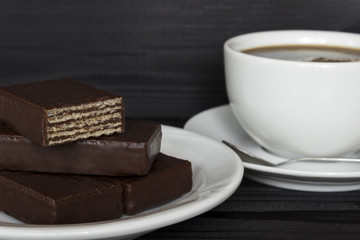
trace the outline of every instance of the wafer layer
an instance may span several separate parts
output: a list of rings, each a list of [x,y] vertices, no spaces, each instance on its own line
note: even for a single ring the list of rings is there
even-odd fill
[[[68,107],[52,109],[47,111],[48,117],[46,118],[47,122],[46,133],[49,146],[74,141],[80,139],[85,139],[91,137],[97,137],[103,135],[109,135],[115,133],[119,133],[123,131],[123,116],[122,97],[111,99],[104,101],[100,101]]]

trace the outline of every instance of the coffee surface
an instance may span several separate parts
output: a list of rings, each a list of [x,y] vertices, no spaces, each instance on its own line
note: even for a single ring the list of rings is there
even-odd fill
[[[296,61],[311,62],[349,62],[360,61],[360,49],[354,48],[349,48],[334,46],[307,45],[306,45],[279,45],[275,46],[266,46],[262,47],[243,50],[242,52],[252,55],[257,56],[268,58],[284,60]]]

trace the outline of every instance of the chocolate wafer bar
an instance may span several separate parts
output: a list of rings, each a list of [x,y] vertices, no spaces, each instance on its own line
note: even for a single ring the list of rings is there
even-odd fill
[[[6,213],[26,223],[39,224],[55,224],[76,223],[114,219],[118,218],[123,214],[132,215],[169,202],[190,191],[192,187],[192,173],[190,161],[183,160],[160,153],[156,159],[148,175],[141,177],[109,177],[56,174],[39,173],[8,171],[0,171],[0,209]]]
[[[83,139],[116,133],[120,133],[124,131],[124,117],[123,98],[75,81],[67,79],[62,79],[58,80],[52,80],[35,82],[26,84],[19,84],[0,88],[0,118],[18,133],[43,146],[48,146],[71,142],[79,139]]]
[[[160,124],[148,121],[142,121],[128,120],[125,128],[125,132],[120,134],[114,134],[110,136],[102,136],[98,138],[91,138],[70,143],[45,148],[16,133],[4,125],[0,125],[0,170],[26,171],[56,173],[117,176],[144,175],[148,173],[152,165],[155,158],[160,151],[162,134]]]
[[[121,217],[123,212],[122,195],[122,187],[118,184],[112,184],[108,181],[102,181],[101,179],[77,175],[66,175],[23,172],[0,171],[0,209],[6,213],[26,223],[37,224],[57,224],[80,223],[108,220]]]
[[[111,183],[119,183],[122,185],[123,189],[124,214],[129,215],[133,215],[149,209],[169,202],[177,198],[190,191],[192,187],[192,175],[191,162],[161,153],[159,153],[148,175],[141,177],[122,177],[112,178]]]

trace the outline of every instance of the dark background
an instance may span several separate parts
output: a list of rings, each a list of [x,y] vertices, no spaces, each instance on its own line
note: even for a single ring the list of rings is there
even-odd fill
[[[66,1],[48,0],[36,1],[0,0],[0,84],[5,85],[66,77],[74,79],[123,96],[125,100],[127,118],[149,119],[180,126],[189,118],[200,111],[228,102],[225,89],[222,46],[228,38],[244,33],[267,30],[294,29],[306,29],[360,32],[360,0],[354,0],[157,0],[70,0]],[[267,186],[245,179],[232,197],[211,211],[189,220],[146,235],[141,239],[349,239],[360,239],[360,191],[341,193],[316,193],[285,190]]]
[[[78,0],[58,1],[54,0],[32,1],[7,0],[0,2],[0,84],[5,85],[66,77],[75,79],[121,95],[125,98],[126,114],[128,118],[175,119],[182,122],[202,110],[228,102],[225,90],[222,47],[225,40],[233,36],[254,31],[285,29],[315,29],[354,32],[360,32],[360,0],[303,0],[299,1],[275,0],[156,0],[149,1],[129,0]]]

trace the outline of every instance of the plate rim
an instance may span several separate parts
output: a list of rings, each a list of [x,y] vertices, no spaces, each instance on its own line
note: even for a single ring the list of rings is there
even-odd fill
[[[360,171],[354,172],[323,172],[307,171],[290,169],[271,167],[265,166],[244,162],[243,161],[245,169],[250,169],[261,173],[280,174],[278,175],[293,177],[294,175],[298,177],[314,178],[320,180],[326,179],[341,180],[349,180],[360,179]],[[219,111],[219,109],[229,109],[231,112],[231,108],[229,104],[224,104],[222,105],[216,106],[202,111],[194,115],[194,116],[187,120],[184,126],[184,129],[195,132],[197,131],[191,130],[191,126],[195,120],[201,116],[211,112]],[[242,130],[247,137],[250,138],[244,131],[243,128]],[[239,126],[241,128],[240,123]]]
[[[52,225],[41,225],[23,224],[0,222],[0,239],[15,239],[90,239],[116,237],[120,238],[141,235],[151,231],[164,227],[192,218],[210,210],[223,202],[233,194],[241,183],[244,175],[244,166],[241,159],[235,153],[226,147],[221,148],[229,154],[228,164],[234,164],[233,168],[235,169],[233,176],[227,176],[230,184],[224,187],[219,191],[213,194],[208,198],[201,199],[194,202],[186,203],[182,205],[163,210],[159,207],[159,211],[151,212],[143,216],[139,215],[107,221],[78,224]],[[219,142],[199,134],[177,127],[161,124],[162,129],[163,139],[167,137],[171,133],[192,137],[205,143],[207,142],[221,146]],[[172,213],[178,213],[187,208],[193,208],[192,214],[179,214],[180,218]],[[126,229],[129,225],[147,223],[140,231],[138,227],[133,227]],[[160,222],[153,221],[154,215],[157,220],[163,217],[167,219]],[[188,194],[174,201],[187,200]],[[193,163],[201,160],[191,159],[187,159]],[[199,191],[199,189],[193,189],[189,192],[195,191]],[[153,222],[149,224],[149,220],[152,220]]]

